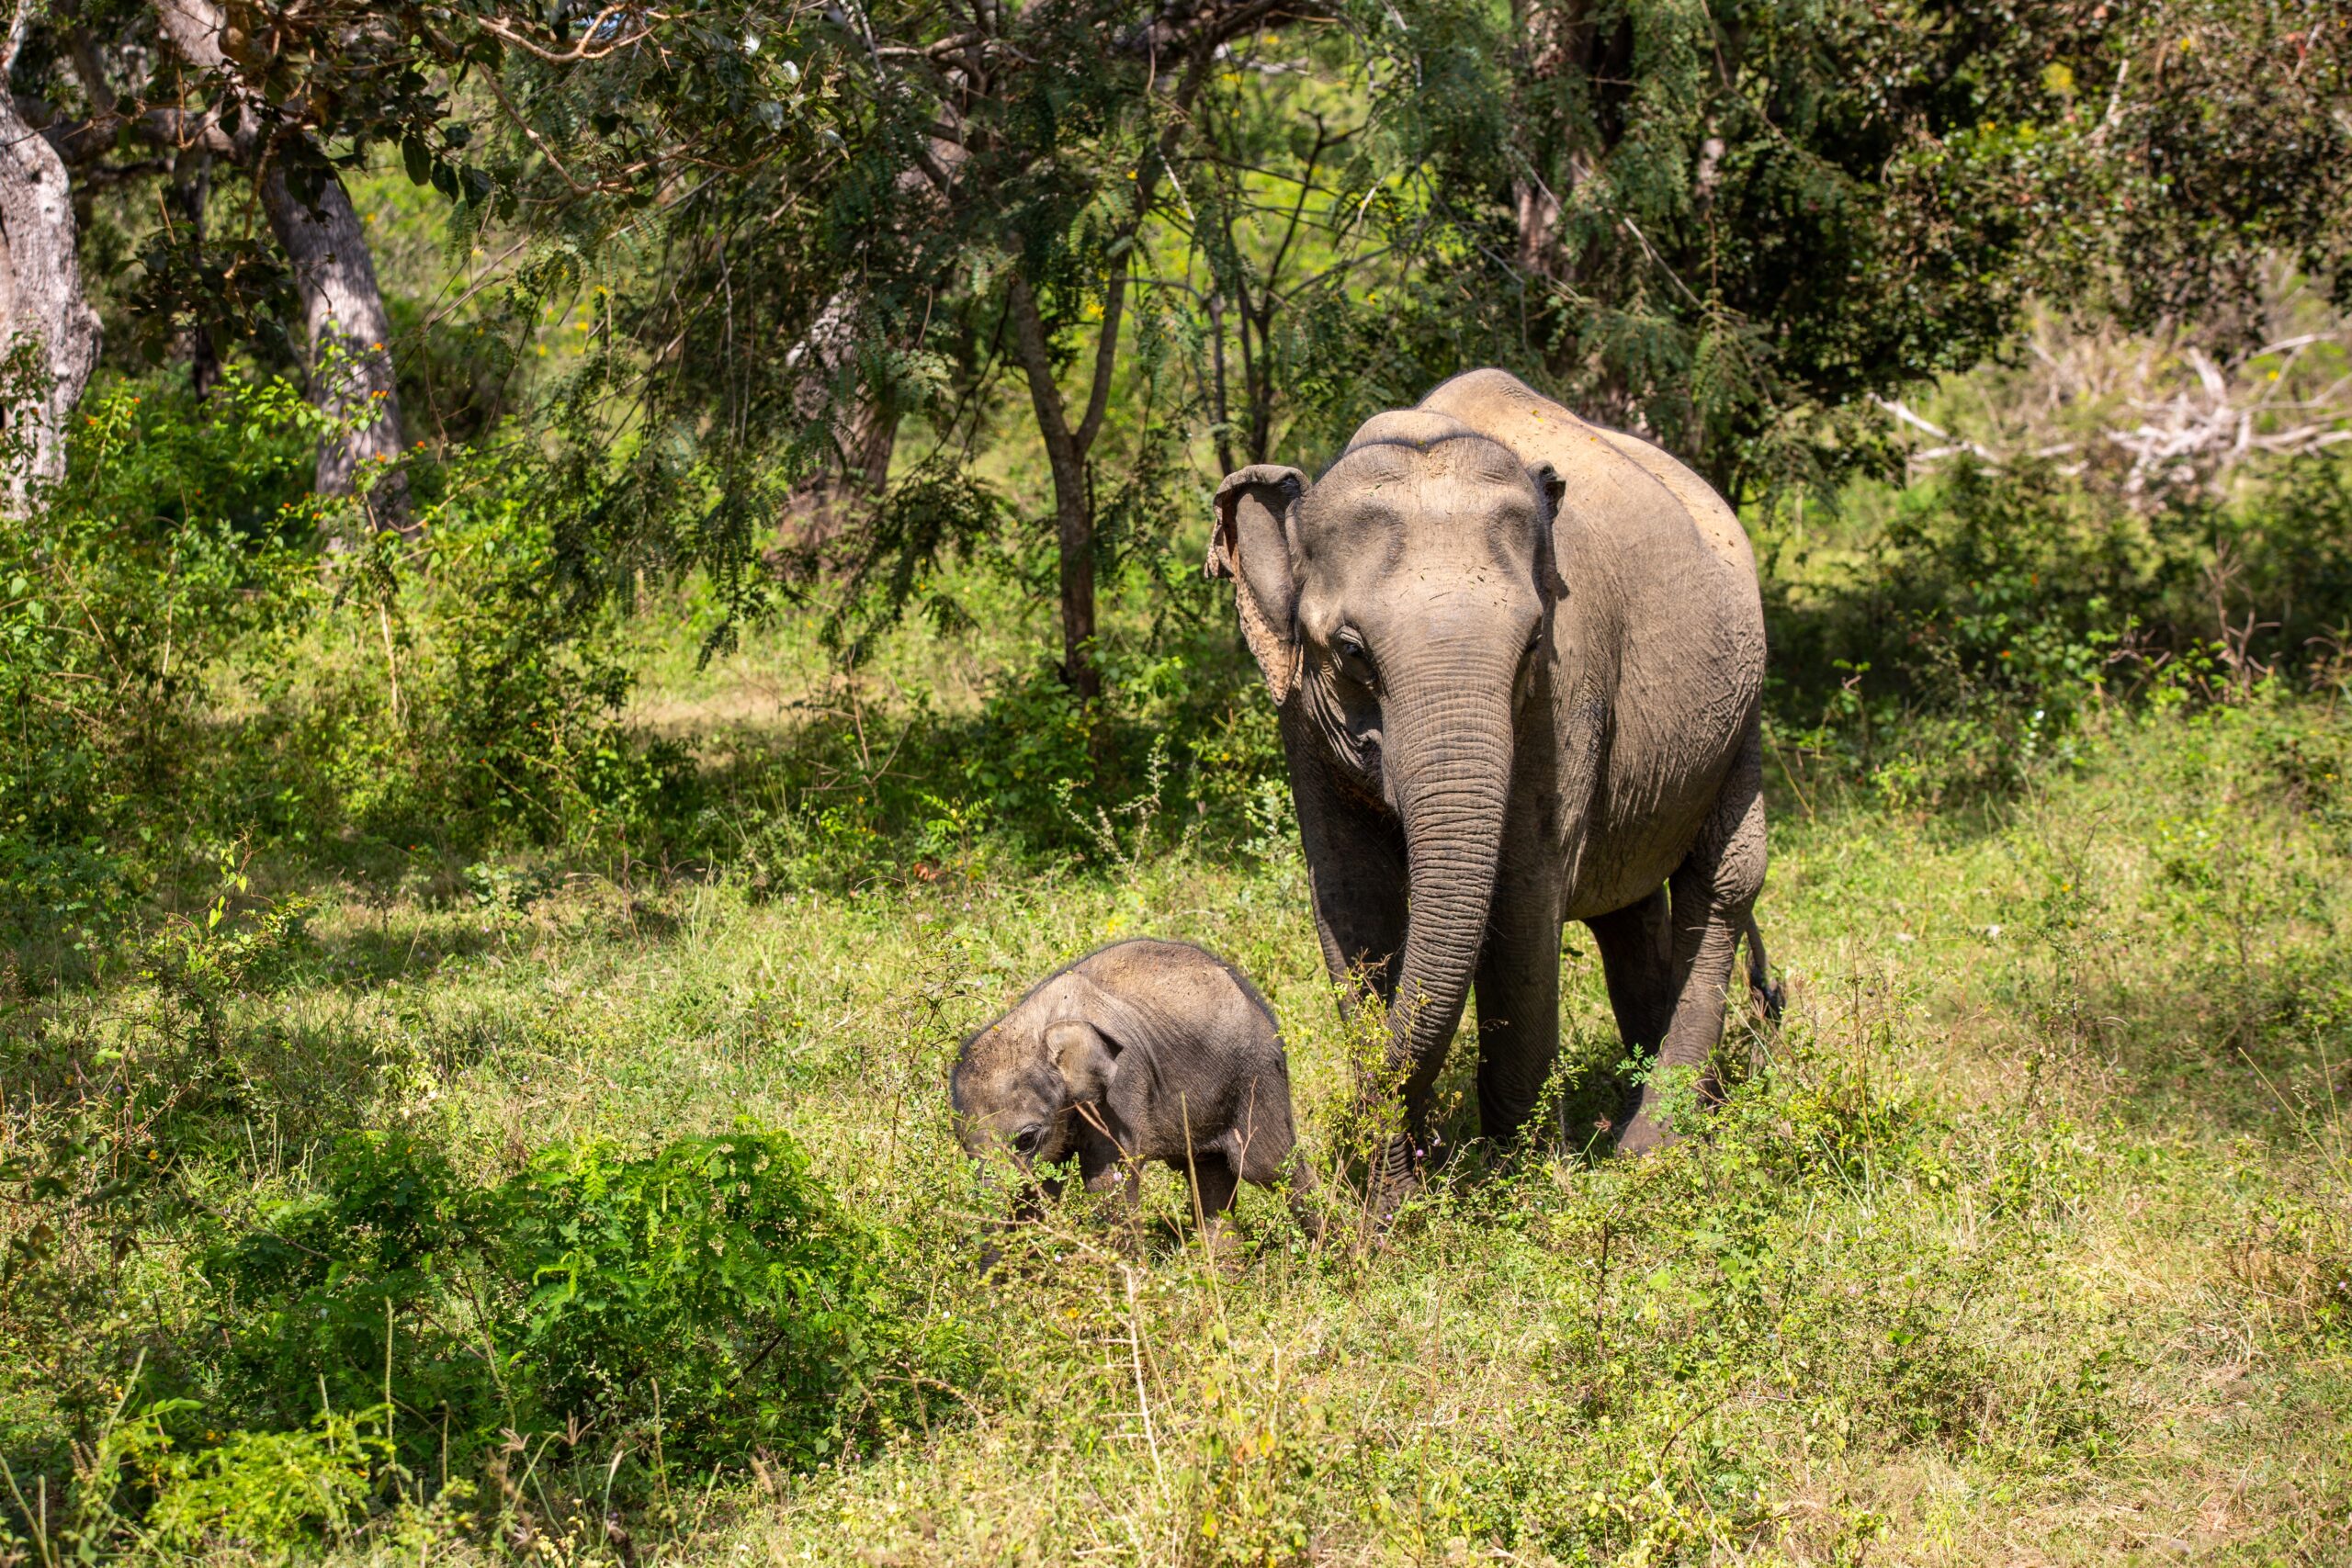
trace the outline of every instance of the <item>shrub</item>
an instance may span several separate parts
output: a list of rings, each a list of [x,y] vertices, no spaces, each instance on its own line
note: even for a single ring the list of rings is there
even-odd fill
[[[389,1409],[379,1407],[348,1414],[322,1410],[309,1430],[234,1434],[214,1446],[189,1451],[174,1443],[167,1419],[193,1409],[185,1402],[170,1402],[110,1433],[104,1460],[111,1483],[126,1479],[153,1497],[144,1522],[153,1541],[167,1550],[193,1551],[221,1540],[266,1551],[283,1550],[320,1537],[342,1535],[367,1519],[378,1473],[390,1460],[390,1444],[379,1429],[389,1422]]]
[[[2352,613],[2352,485],[2342,464],[2312,461],[2221,502],[2191,494],[2134,511],[2083,490],[2057,469],[2026,463],[1997,470],[1966,464],[1891,495],[1858,489],[1826,541],[1782,535],[1767,549],[1766,585],[1781,733],[1800,750],[1873,781],[1893,805],[1929,807],[1956,795],[2010,787],[2039,761],[2075,758],[2076,726],[2104,703],[2150,682],[2199,697],[2243,696],[2265,674],[2322,671],[2329,648],[2341,649]]]
[[[507,1277],[530,1292],[511,1308],[513,1361],[543,1418],[584,1416],[612,1430],[661,1422],[658,1441],[691,1467],[738,1461],[761,1449],[795,1466],[810,1465],[908,1408],[882,1381],[910,1347],[883,1275],[877,1241],[846,1218],[808,1174],[806,1156],[785,1135],[741,1133],[728,1137],[684,1140],[643,1159],[624,1159],[605,1145],[559,1149],[543,1156],[497,1198],[507,1229]]]
[[[693,1469],[744,1462],[754,1452],[802,1468],[916,1414],[920,1400],[901,1374],[911,1362],[956,1353],[910,1326],[882,1270],[887,1241],[842,1214],[787,1135],[745,1130],[724,1137],[686,1139],[637,1158],[604,1143],[554,1148],[493,1187],[467,1184],[430,1145],[392,1134],[347,1136],[322,1160],[318,1193],[273,1213],[263,1229],[216,1247],[204,1270],[218,1290],[217,1329],[232,1348],[206,1402],[218,1422],[261,1432],[300,1430],[318,1411],[388,1404],[401,1459],[418,1474],[449,1457],[481,1459],[522,1435],[555,1432]]]
[[[66,484],[32,517],[0,520],[0,938],[37,934],[85,948],[125,920],[157,867],[175,850],[173,821],[145,808],[186,788],[195,729],[214,661],[234,638],[288,612],[300,597],[293,575],[327,511],[288,477],[298,455],[306,467],[319,425],[310,408],[287,383],[227,381],[202,405],[174,380],[116,381],[85,399]]]

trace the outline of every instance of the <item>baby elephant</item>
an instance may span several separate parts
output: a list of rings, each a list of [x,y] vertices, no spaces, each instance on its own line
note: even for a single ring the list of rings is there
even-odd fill
[[[1024,1169],[1077,1157],[1078,1170],[1091,1191],[1119,1186],[1133,1209],[1142,1163],[1159,1160],[1187,1175],[1209,1240],[1243,1179],[1265,1186],[1288,1174],[1294,1211],[1311,1235],[1320,1230],[1306,1197],[1314,1178],[1295,1140],[1284,1048],[1271,1007],[1247,980],[1216,955],[1189,943],[1146,939],[1118,942],[1079,959],[1037,983],[1006,1015],[966,1039],[951,1077],[951,1093],[965,1148],[978,1157],[1007,1149]],[[1059,1197],[1058,1180],[1041,1181],[1046,1198]]]

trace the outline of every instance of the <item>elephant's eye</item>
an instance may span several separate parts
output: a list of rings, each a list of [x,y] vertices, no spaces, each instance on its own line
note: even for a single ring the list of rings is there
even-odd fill
[[[1043,1128],[1035,1125],[1022,1129],[1012,1140],[1012,1145],[1018,1154],[1023,1156],[1034,1155],[1042,1139]]]
[[[1377,670],[1360,635],[1352,627],[1341,627],[1333,639],[1335,660],[1348,678],[1368,688],[1377,685]]]

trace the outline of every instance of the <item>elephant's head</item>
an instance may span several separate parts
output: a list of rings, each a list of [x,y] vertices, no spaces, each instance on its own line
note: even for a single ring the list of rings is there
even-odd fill
[[[967,1038],[951,1075],[950,1089],[959,1135],[967,1153],[982,1159],[1008,1155],[1023,1168],[1065,1159],[1077,1141],[1080,1105],[1100,1104],[1111,1089],[1123,1049],[1102,1027],[1108,1015],[1125,1019],[1125,1011],[1083,976],[1065,974],[1009,1015]]]
[[[1346,782],[1385,806],[1402,826],[1410,883],[1408,930],[1395,980],[1395,1043],[1423,1089],[1458,1022],[1488,918],[1520,717],[1542,671],[1559,588],[1549,526],[1560,483],[1547,465],[1532,471],[1508,448],[1441,415],[1408,410],[1373,420],[1316,484],[1294,468],[1261,464],[1235,472],[1219,486],[1207,572],[1234,581],[1240,625],[1275,701],[1311,728]]]

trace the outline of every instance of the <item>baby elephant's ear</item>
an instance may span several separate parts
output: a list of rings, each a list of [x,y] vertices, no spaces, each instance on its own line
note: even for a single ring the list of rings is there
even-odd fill
[[[1044,1042],[1049,1057],[1066,1082],[1073,1102],[1099,1102],[1107,1093],[1115,1072],[1119,1049],[1091,1023],[1079,1018],[1054,1022],[1045,1030]]]

